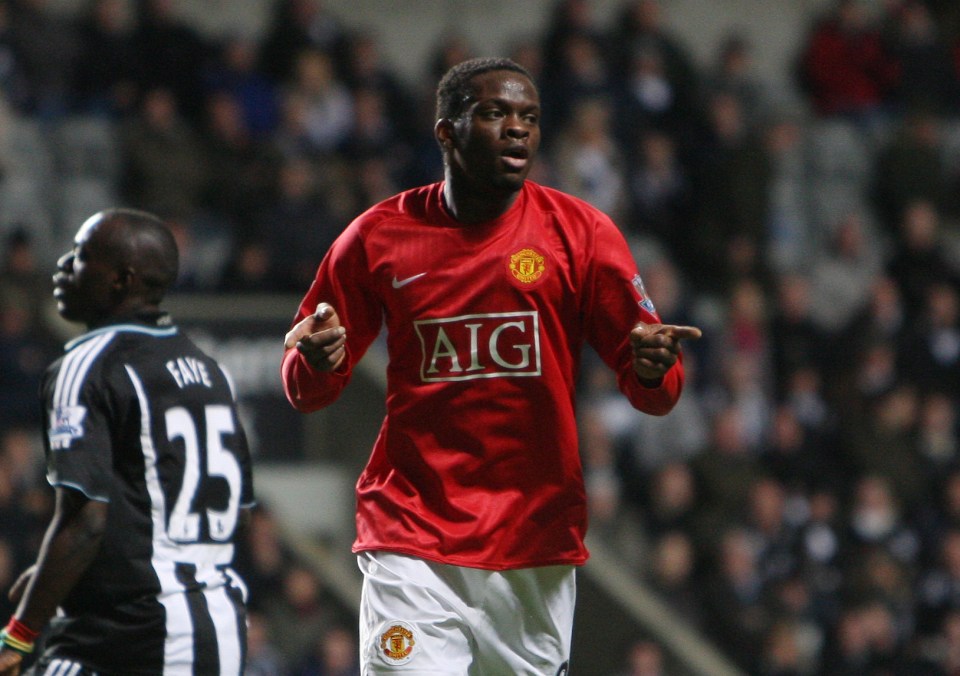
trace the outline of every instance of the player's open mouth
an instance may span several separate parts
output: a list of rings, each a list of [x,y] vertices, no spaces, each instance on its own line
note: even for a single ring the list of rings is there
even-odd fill
[[[506,150],[501,156],[504,163],[511,168],[519,170],[525,167],[529,158],[529,151],[523,147],[518,146]]]

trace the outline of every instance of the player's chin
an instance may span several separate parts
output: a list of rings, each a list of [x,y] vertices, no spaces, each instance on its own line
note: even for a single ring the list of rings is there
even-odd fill
[[[56,300],[56,306],[57,312],[61,318],[71,322],[80,322],[86,320],[83,312],[73,303],[68,298],[60,296]]]
[[[510,172],[501,173],[497,178],[496,183],[498,188],[510,191],[517,191],[521,189],[527,177],[528,171]]]

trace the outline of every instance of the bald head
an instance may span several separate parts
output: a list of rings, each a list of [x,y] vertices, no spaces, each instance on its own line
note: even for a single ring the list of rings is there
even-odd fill
[[[144,293],[148,302],[159,303],[168,290],[175,282],[178,274],[179,260],[178,248],[172,233],[163,221],[151,214],[141,211],[126,209],[116,209],[104,213],[106,219],[118,228],[118,245],[126,257],[124,262],[133,269],[139,278],[144,288]]]
[[[61,314],[69,319],[98,325],[111,318],[155,310],[178,276],[178,252],[176,242],[169,228],[155,215],[133,209],[117,208],[98,212],[85,221],[76,234],[73,250],[62,257],[58,263],[59,272],[54,276],[55,294]]]

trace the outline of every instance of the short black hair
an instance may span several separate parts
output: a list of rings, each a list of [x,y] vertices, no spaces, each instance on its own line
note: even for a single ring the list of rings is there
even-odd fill
[[[436,119],[455,119],[463,112],[466,103],[474,93],[471,87],[471,82],[476,76],[493,71],[511,71],[522,75],[533,82],[533,78],[526,69],[511,59],[498,57],[479,57],[464,61],[450,68],[440,81],[437,87],[436,98]]]

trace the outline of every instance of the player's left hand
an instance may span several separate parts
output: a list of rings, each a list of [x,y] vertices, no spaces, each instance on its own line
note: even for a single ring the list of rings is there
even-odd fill
[[[14,650],[0,650],[0,676],[19,676],[23,659],[22,655]]]
[[[656,324],[648,324],[641,322],[634,327],[630,334],[630,340],[633,356],[633,368],[639,378],[645,383],[658,384],[669,369],[677,362],[681,351],[680,340],[698,340],[702,335],[701,329],[691,326]]]

